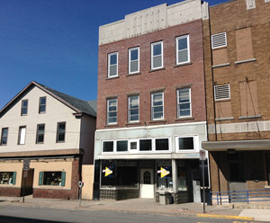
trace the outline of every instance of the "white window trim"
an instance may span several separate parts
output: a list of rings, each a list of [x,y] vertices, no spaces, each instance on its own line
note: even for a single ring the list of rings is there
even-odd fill
[[[128,144],[129,148],[129,152],[132,153],[139,153],[139,139],[131,139],[133,140],[129,140]],[[132,143],[135,142],[137,143],[137,147],[136,150],[132,150],[131,147],[131,143]]]
[[[151,120],[153,121],[160,120],[164,120],[165,115],[164,112],[164,92],[155,92],[151,94]],[[153,107],[154,108],[153,104],[154,100],[153,102],[153,97],[155,94],[159,94],[161,93],[162,95],[162,105],[163,109],[162,113],[163,111],[163,116],[160,118],[154,119],[154,114],[153,109],[154,111]]]
[[[26,126],[20,126],[19,129],[19,134],[18,145],[25,145],[26,137]]]
[[[230,100],[231,98],[230,88],[230,84],[225,84],[223,85],[215,85],[214,88],[214,99],[215,101]],[[220,87],[224,87],[227,86],[228,92],[228,97],[218,98],[217,97],[216,93],[216,89]]]
[[[191,92],[191,88],[180,88],[182,89],[178,89],[177,92],[177,114],[178,118],[187,118],[192,117],[192,107]],[[180,105],[179,100],[179,91],[183,89],[189,89],[189,94],[190,110],[190,115],[188,116],[180,116],[180,112],[179,103]]]
[[[140,96],[138,95],[130,95],[128,98],[128,123],[136,123],[140,121]],[[138,120],[132,121],[130,119],[130,110],[131,112],[130,105],[130,98],[134,96],[137,96],[138,98]]]
[[[125,153],[129,153],[129,148],[130,144],[128,139],[117,139],[119,140],[115,140],[114,143],[115,149],[114,153],[120,154]],[[120,141],[127,141],[127,151],[117,151],[117,142]]]
[[[190,153],[199,152],[199,136],[197,135],[184,135],[186,136],[181,136],[175,137],[176,152],[179,153]],[[179,147],[179,141],[178,139],[181,138],[193,138],[193,141],[194,149],[186,150],[180,150]]]
[[[140,48],[138,47],[133,47],[135,48],[130,48],[129,51],[129,74],[133,74],[141,72],[140,71]],[[131,61],[131,51],[133,50],[138,50],[138,59],[136,60]],[[131,68],[131,62],[134,62],[132,61],[137,61],[138,63],[138,69],[137,71],[133,71],[132,73]]]
[[[153,152],[158,153],[170,153],[172,152],[171,139],[170,137],[157,137],[159,138],[154,138],[153,147]],[[158,139],[168,139],[168,144],[169,150],[156,150],[156,140]]]
[[[151,70],[154,70],[163,68],[164,64],[163,66],[163,41],[159,41],[159,42],[152,43],[151,46]],[[161,44],[161,66],[159,67],[153,67],[153,59],[154,55],[153,54],[154,52],[153,47],[156,45],[158,45]]]
[[[102,140],[102,154],[111,154],[115,153],[116,147],[116,140]],[[113,142],[113,151],[111,152],[104,152],[103,149],[103,143],[106,142]]]
[[[189,35],[183,35],[185,36],[181,36],[176,38],[176,65],[187,64],[185,63],[190,63],[190,48]],[[178,57],[178,50],[179,52],[178,47],[178,40],[181,39],[185,39],[183,38],[187,38],[187,44],[188,56],[188,60],[184,62],[180,62],[179,64],[178,60],[179,59]]]
[[[108,56],[108,72],[107,70],[108,74],[108,78],[111,78],[119,76],[118,75],[118,52],[113,52],[115,53],[109,53]],[[114,56],[112,55],[116,55],[117,59],[116,68],[116,74],[115,75],[111,75],[110,72],[110,67],[112,66],[111,63],[111,56]]]
[[[227,37],[226,32],[220,32],[222,33],[213,34],[211,37],[211,43],[212,49],[216,49],[224,47],[227,47]],[[224,44],[219,45],[221,44],[219,43],[216,47],[214,44],[215,40],[214,39],[216,38],[224,38]]]
[[[109,98],[111,99],[107,99],[107,125],[112,125],[117,124],[118,120],[118,99],[116,98]],[[111,101],[112,100],[116,100],[116,122],[109,122],[109,101]]]

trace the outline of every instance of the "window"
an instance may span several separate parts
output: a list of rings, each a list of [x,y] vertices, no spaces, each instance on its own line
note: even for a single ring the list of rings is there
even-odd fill
[[[193,150],[195,149],[194,144],[194,137],[179,137],[178,140],[178,149],[179,151],[184,150]]]
[[[156,120],[163,119],[164,117],[164,107],[163,96],[163,92],[158,92],[156,93],[152,93],[151,102],[151,114],[152,120]]]
[[[57,124],[57,140],[55,141],[60,142],[64,142],[65,140],[66,122],[65,124],[65,122],[61,122]]]
[[[0,184],[2,184],[15,185],[16,181],[16,172],[0,172]]]
[[[230,85],[228,84],[224,84],[226,85],[218,85],[214,86],[214,93],[215,101],[220,100],[230,99]]]
[[[140,57],[139,52],[140,54],[139,47],[137,47],[135,48],[129,49],[129,74],[138,73],[140,68]]]
[[[227,43],[226,32],[221,33],[215,34],[211,36],[212,45],[212,49],[218,49],[216,48],[226,47],[227,45]]]
[[[267,170],[268,184],[270,187],[270,155],[269,153],[266,157],[267,165]]]
[[[28,107],[28,100],[22,100],[21,109],[21,115],[27,115]]]
[[[8,128],[2,128],[1,141],[1,145],[6,145],[7,144],[8,132]]]
[[[140,140],[140,151],[152,151],[152,140],[150,139],[144,139]]]
[[[190,117],[191,115],[191,89],[189,88],[185,88],[183,89],[179,89],[177,92],[177,106],[178,118],[185,117]]]
[[[152,70],[155,69],[163,68],[163,42],[155,42],[157,43],[152,43],[151,46],[151,68]]]
[[[107,102],[107,124],[116,124],[117,122],[117,99],[108,99]]]
[[[168,151],[169,149],[169,140],[165,138],[166,139],[156,139],[155,141],[156,151]]]
[[[65,184],[66,172],[57,171],[55,172],[39,172],[39,185],[43,185],[58,186],[65,186]]]
[[[45,113],[46,111],[46,97],[40,97],[39,102],[39,113]]]
[[[184,35],[186,36],[183,36],[176,38],[176,63],[177,65],[185,63],[190,62],[190,58],[189,41],[189,35]]]
[[[24,145],[25,144],[26,130],[26,126],[21,126],[20,128],[19,126],[19,131],[18,144],[20,145]]]
[[[127,140],[123,140],[121,141],[117,141],[117,145],[116,150],[118,152],[127,152],[128,150],[128,141]]]
[[[103,141],[103,152],[113,152],[114,148],[113,150],[114,146],[114,142],[112,141]]]
[[[159,190],[165,190],[163,189],[172,190],[173,185],[172,174],[172,170],[171,161],[169,160],[158,160],[157,165],[157,186]]]
[[[37,128],[36,143],[43,143],[44,141],[45,128],[45,124],[39,124],[38,123]]]
[[[136,140],[131,140],[130,143],[130,152],[138,152],[138,141]]]
[[[118,53],[116,52],[117,53],[112,53],[108,54],[108,77],[111,78],[109,77],[114,77],[118,76]]]
[[[139,96],[137,95],[135,96],[129,96],[128,99],[128,122],[135,122],[139,121]]]

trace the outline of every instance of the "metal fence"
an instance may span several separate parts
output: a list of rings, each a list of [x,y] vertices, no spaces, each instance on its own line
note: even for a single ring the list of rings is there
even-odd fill
[[[227,191],[217,192],[211,191],[210,193],[212,204],[216,204],[219,205],[233,203],[240,202],[249,204],[251,202],[261,202],[270,201],[270,189],[262,189],[260,190],[251,190],[231,191]]]

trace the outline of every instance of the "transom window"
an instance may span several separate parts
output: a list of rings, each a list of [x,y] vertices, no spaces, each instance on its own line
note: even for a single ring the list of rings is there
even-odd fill
[[[120,140],[122,141],[117,141],[117,146],[116,151],[119,152],[124,152],[128,151],[128,141],[126,140]]]
[[[185,117],[190,117],[191,115],[191,89],[189,88],[183,88],[185,89],[181,89],[177,90],[177,106],[178,118]]]
[[[37,128],[36,143],[43,143],[44,141],[45,128],[45,124],[39,124],[38,123]]]
[[[56,141],[59,142],[64,142],[65,140],[66,124],[65,122],[61,122],[57,124],[57,137]]]
[[[46,111],[46,97],[40,97],[39,102],[39,113],[45,113]]]
[[[58,186],[65,186],[66,174],[66,172],[56,171],[54,172],[39,172],[39,185],[43,185]]]
[[[111,78],[109,77],[114,77],[118,76],[118,53],[116,52],[114,53],[112,53],[108,54],[108,77]]]
[[[151,102],[151,118],[152,120],[156,120],[163,119],[164,117],[164,101],[163,92],[155,92],[157,93],[152,93]]]
[[[7,144],[8,134],[8,128],[2,128],[1,140],[0,144],[1,142],[1,145],[6,145]]]
[[[162,41],[160,42],[152,43],[151,46],[151,68],[152,70],[155,69],[163,68],[163,43]]]
[[[193,150],[195,149],[194,142],[194,137],[179,137],[178,140],[178,149],[179,151],[184,150]]]
[[[117,122],[117,99],[115,98],[113,99],[108,99],[107,102],[107,124],[116,124]]]
[[[137,47],[135,48],[129,49],[129,74],[138,73],[140,68],[140,57],[139,53],[140,53],[139,47]]]
[[[156,151],[168,151],[169,149],[169,142],[168,138],[163,138],[159,139],[155,139],[155,147]]]
[[[113,152],[114,150],[114,141],[103,141],[103,152]]]
[[[190,58],[189,35],[184,35],[186,36],[183,36],[176,38],[176,63],[177,65],[185,63],[190,62]]]
[[[133,95],[135,96],[129,96],[128,99],[128,121],[131,122],[135,122],[139,121],[139,96],[137,95]]]
[[[27,115],[28,109],[28,100],[22,100],[21,109],[21,115]]]

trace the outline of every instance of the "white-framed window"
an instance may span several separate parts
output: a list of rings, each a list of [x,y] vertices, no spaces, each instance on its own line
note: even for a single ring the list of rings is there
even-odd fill
[[[151,119],[153,120],[157,120],[164,119],[164,93],[162,92],[156,92],[151,94]]]
[[[152,144],[152,139],[140,139],[139,142],[139,151],[142,152],[148,152],[152,151],[152,146],[153,142]]]
[[[189,39],[189,35],[184,35],[186,36],[181,36],[176,38],[176,64],[178,65],[190,62],[190,50]]]
[[[133,95],[128,97],[128,122],[138,122],[139,120],[139,95]]]
[[[185,117],[190,117],[192,116],[191,99],[191,89],[189,88],[184,88],[182,89],[178,89],[177,92],[177,114],[178,118]]]
[[[1,139],[0,145],[7,145],[8,133],[8,128],[2,128]]]
[[[222,33],[215,34],[211,36],[212,49],[218,49],[216,48],[226,47],[227,45],[227,39],[226,32],[222,32]]]
[[[129,74],[131,74],[138,73],[140,70],[140,48],[138,47],[133,48],[129,49]]]
[[[215,101],[224,100],[230,99],[230,84],[226,84],[222,85],[218,85],[214,86],[214,95]]]
[[[156,42],[151,44],[151,70],[153,70],[163,68],[163,43],[161,40],[160,42]]]
[[[46,97],[40,97],[39,102],[39,113],[45,113],[46,111]]]
[[[166,152],[170,151],[170,142],[169,138],[155,138],[154,143],[155,151],[158,152]]]
[[[105,153],[113,153],[114,151],[114,141],[112,140],[105,140],[107,141],[103,141],[103,148],[102,146],[103,150],[101,150]]]
[[[24,116],[22,115],[27,115],[28,109],[28,100],[26,99],[27,100],[22,100],[21,107],[21,115]]]
[[[131,153],[135,153],[138,152],[139,148],[139,140],[129,140],[129,150]]]
[[[116,152],[128,152],[128,148],[129,144],[128,145],[128,140],[117,140],[116,143]]]
[[[108,78],[113,77],[119,76],[118,75],[118,52],[116,52],[108,54]]]
[[[24,145],[25,144],[26,132],[26,126],[20,126],[19,129],[18,144],[20,145]]]
[[[176,144],[177,152],[198,152],[199,150],[199,140],[198,136],[183,136],[179,137],[176,137]]]
[[[117,124],[117,99],[115,98],[111,98],[113,99],[107,99],[107,124]]]

